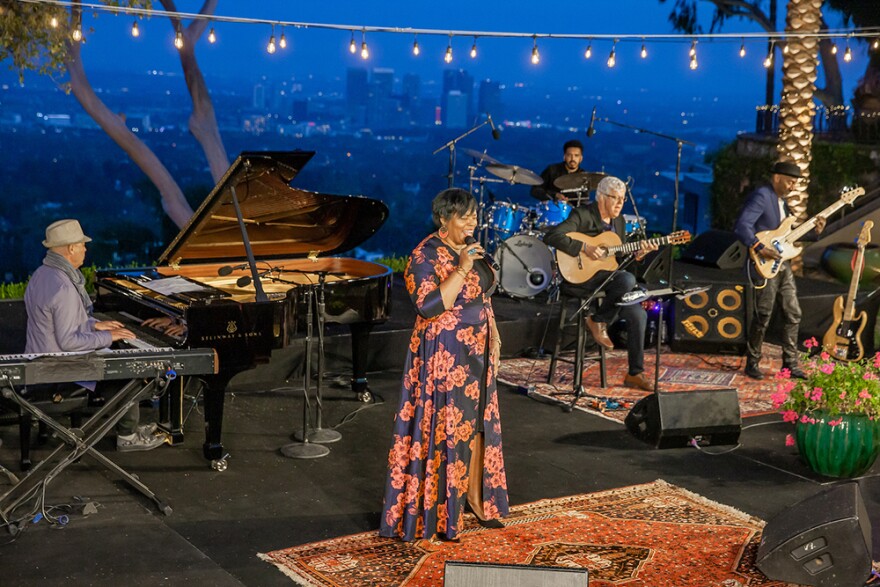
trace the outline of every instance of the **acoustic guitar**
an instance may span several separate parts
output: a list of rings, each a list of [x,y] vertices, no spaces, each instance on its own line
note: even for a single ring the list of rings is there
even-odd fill
[[[843,296],[838,296],[834,302],[832,323],[823,338],[823,349],[836,359],[847,361],[857,361],[863,358],[864,352],[861,336],[867,321],[867,315],[865,311],[861,311],[857,317],[855,313],[855,298],[863,268],[866,245],[870,242],[873,222],[869,220],[864,223],[857,241],[857,250],[852,277],[845,305]]]
[[[560,250],[556,250],[556,256],[558,268],[565,280],[574,284],[584,283],[601,270],[613,271],[618,265],[615,257],[617,253],[632,253],[638,251],[644,242],[657,245],[674,244],[684,244],[690,241],[692,235],[687,231],[678,231],[667,236],[631,242],[623,244],[616,232],[608,231],[593,237],[577,232],[570,232],[566,234],[571,238],[598,247],[602,250],[601,259],[590,259],[582,249],[577,256],[572,256]]]
[[[837,201],[796,228],[791,228],[796,219],[793,215],[785,218],[777,229],[759,232],[756,236],[763,246],[773,248],[780,254],[781,258],[777,259],[765,258],[752,247],[749,252],[754,268],[761,277],[768,279],[775,277],[785,261],[800,255],[802,247],[794,244],[814,228],[819,217],[827,218],[843,206],[847,204],[852,204],[855,199],[865,193],[863,188],[859,187],[843,192]]]

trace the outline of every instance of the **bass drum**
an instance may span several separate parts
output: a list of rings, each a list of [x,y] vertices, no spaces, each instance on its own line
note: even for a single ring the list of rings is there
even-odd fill
[[[554,271],[553,255],[549,247],[536,237],[528,235],[516,235],[498,244],[496,259],[500,266],[500,289],[505,293],[513,297],[530,298],[550,287]]]

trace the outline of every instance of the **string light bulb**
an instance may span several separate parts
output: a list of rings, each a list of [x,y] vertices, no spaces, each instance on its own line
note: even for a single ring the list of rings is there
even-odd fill
[[[286,49],[288,45],[285,35],[283,27],[282,27],[278,45],[282,49]]]
[[[696,39],[693,39],[689,50],[689,57],[693,58],[696,54],[696,46],[697,42]]]
[[[53,15],[50,20],[50,26],[53,28],[57,28],[58,26],[58,21],[57,17]]]
[[[77,23],[74,28],[71,34],[73,40],[80,43],[83,39],[83,34],[80,23]]]
[[[608,58],[606,63],[609,68],[613,68],[616,64],[616,54],[615,50],[617,41],[617,39],[614,39],[611,51]]]
[[[452,62],[453,58],[453,54],[451,44],[451,40],[452,36],[450,34],[450,36],[447,48],[444,56],[444,60],[447,64]]]
[[[769,69],[773,64],[775,42],[771,41],[769,50],[768,54],[763,62],[763,66]]]
[[[475,38],[474,36],[474,41],[469,54],[471,58],[476,58],[477,54],[476,36]]]
[[[873,41],[872,46],[873,49],[876,50],[880,49],[880,36]]]
[[[140,36],[140,32],[137,21],[134,21],[131,28],[131,36],[136,38]]]
[[[184,46],[184,41],[182,31],[180,27],[178,27],[176,32],[174,41],[174,45],[178,50],[182,50]]]
[[[418,41],[416,36],[413,43],[412,52],[414,56],[418,56],[420,53],[420,49]]]
[[[215,43],[217,38],[216,36],[214,27],[212,27],[209,32],[207,39],[208,39],[209,43],[213,44]]]
[[[533,36],[533,48],[531,54],[531,63],[537,65],[540,61],[540,57],[536,40],[536,36]]]
[[[369,58],[369,51],[365,37],[365,30],[362,30],[362,41],[360,54],[362,59],[365,60]]]
[[[592,43],[591,40],[588,44],[588,46],[585,51],[584,56],[586,59],[590,59],[592,55]]]
[[[848,40],[847,43],[845,51],[843,58],[844,61],[848,63],[851,62],[853,57],[851,49],[849,45]]]
[[[641,47],[640,54],[641,58],[643,59],[647,58],[648,53],[646,47],[647,46],[643,43]]]
[[[743,59],[746,55],[746,50],[744,42],[744,38],[741,43],[741,46],[739,52],[739,56]]]
[[[690,57],[689,66],[690,70],[696,70],[698,66],[698,63],[696,53],[694,55]]]
[[[354,55],[357,51],[357,47],[354,35],[354,31],[352,31],[351,36],[351,38],[349,46],[349,52]]]
[[[832,44],[831,51],[832,55],[836,55],[838,52],[838,48],[836,44],[832,42]]]
[[[266,48],[267,53],[272,54],[276,53],[276,44],[274,32],[274,25],[273,27],[273,32],[271,35]]]

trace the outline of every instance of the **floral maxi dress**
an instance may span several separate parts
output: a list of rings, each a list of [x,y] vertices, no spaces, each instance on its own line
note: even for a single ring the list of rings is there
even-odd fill
[[[413,252],[405,273],[406,288],[418,312],[404,368],[400,405],[394,421],[392,445],[388,455],[388,473],[379,535],[409,541],[441,533],[451,540],[461,531],[463,510],[470,482],[482,483],[482,508],[487,520],[508,515],[507,483],[502,452],[500,418],[495,380],[496,365],[491,365],[488,356],[489,321],[493,316],[489,292],[495,276],[480,262],[469,273],[452,309],[445,311],[438,286],[457,268],[457,255],[433,234],[421,242]],[[484,435],[483,479],[472,481],[469,477],[469,468],[475,437],[481,431]]]

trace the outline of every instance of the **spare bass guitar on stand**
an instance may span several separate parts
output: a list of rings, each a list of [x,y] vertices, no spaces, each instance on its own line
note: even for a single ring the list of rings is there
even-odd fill
[[[823,338],[823,349],[836,359],[846,361],[857,361],[862,359],[864,355],[864,348],[861,337],[867,323],[867,313],[863,310],[856,317],[855,312],[855,299],[863,269],[866,245],[870,242],[873,222],[869,220],[864,223],[858,238],[852,277],[845,305],[843,296],[838,296],[834,302],[832,323]]]

